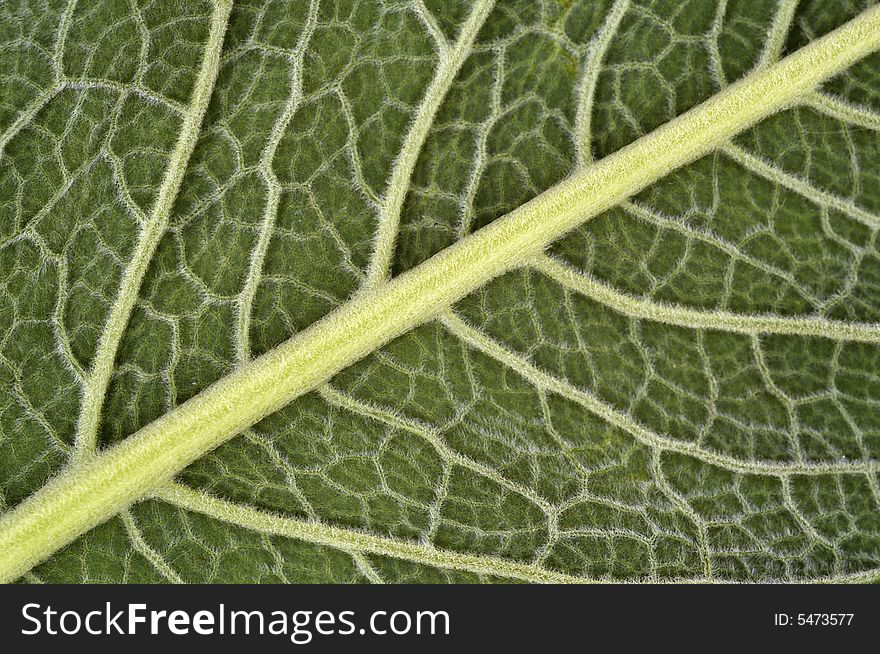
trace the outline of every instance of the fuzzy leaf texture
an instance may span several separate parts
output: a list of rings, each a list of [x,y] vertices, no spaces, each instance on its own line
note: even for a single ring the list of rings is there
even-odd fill
[[[185,468],[175,478],[33,567],[21,580],[32,582],[167,582],[872,581],[880,569],[880,57],[871,54],[729,142],[598,215],[417,327],[373,352]],[[247,0],[208,2],[20,0],[0,3],[0,507],[7,514],[66,468],[82,465],[364,292],[381,294],[387,279],[414,268],[583,168],[620,150],[755,71],[766,68],[870,9],[856,0],[541,0]]]

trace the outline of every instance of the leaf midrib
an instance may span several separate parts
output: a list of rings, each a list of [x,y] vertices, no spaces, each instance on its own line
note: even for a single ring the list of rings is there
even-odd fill
[[[725,91],[638,141],[560,184],[515,211],[381,287],[361,295],[273,351],[241,369],[95,459],[69,469],[0,520],[0,542],[3,548],[0,578],[12,578],[65,543],[126,506],[208,450],[404,331],[431,318],[434,313],[510,268],[590,216],[604,210],[676,168],[703,155],[749,125],[788,105],[791,101],[880,45],[880,8],[874,8],[773,67],[752,74]]]

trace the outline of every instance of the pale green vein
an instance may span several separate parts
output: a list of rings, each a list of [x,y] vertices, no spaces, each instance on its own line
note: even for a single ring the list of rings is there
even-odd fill
[[[834,550],[834,544],[817,530],[813,524],[800,511],[792,494],[790,478],[782,478],[780,483],[783,499],[783,505],[793,517],[803,531],[808,534],[813,542],[822,544],[829,549]]]
[[[880,217],[860,207],[851,201],[815,187],[800,177],[789,173],[740,147],[733,144],[728,144],[721,147],[722,152],[744,168],[751,172],[798,194],[820,207],[825,207],[836,210],[873,229],[880,227]]]
[[[381,202],[366,179],[364,174],[357,143],[358,137],[358,131],[357,124],[351,104],[344,91],[340,88],[336,88],[335,94],[339,101],[341,110],[348,127],[348,133],[346,147],[356,188],[367,198],[369,205],[380,208]]]
[[[430,543],[405,541],[394,538],[378,536],[369,533],[266,512],[249,506],[229,502],[174,482],[169,482],[158,487],[151,496],[184,510],[202,514],[214,519],[259,533],[291,538],[329,547],[349,553],[359,552],[405,560],[424,565],[534,583],[582,584],[587,583],[619,583],[638,582],[644,580],[622,580],[610,578],[591,578],[566,574],[531,563],[523,563],[489,555],[475,555],[438,548]],[[871,582],[877,579],[878,569],[861,572],[810,579],[809,583],[848,583]],[[655,581],[678,583],[724,583],[718,579],[700,577],[691,579],[649,579]]]
[[[548,516],[556,512],[555,508],[544,499],[529,489],[508,479],[492,468],[463,455],[449,447],[437,432],[413,420],[398,415],[380,407],[359,400],[335,388],[329,384],[323,384],[318,390],[322,397],[329,403],[361,416],[364,416],[418,436],[425,440],[445,463],[458,465],[488,479],[505,488],[524,497],[541,509]]]
[[[798,436],[801,432],[800,421],[795,404],[775,382],[773,375],[766,361],[759,335],[752,335],[750,339],[750,346],[753,360],[757,366],[762,384],[766,390],[785,410],[788,420],[788,428],[784,430],[784,435],[788,443],[789,450],[797,462],[802,463],[804,459],[804,455],[801,440]]]
[[[762,68],[777,61],[781,55],[799,0],[780,0],[772,23],[760,58],[755,67]]]
[[[709,538],[707,526],[690,504],[677,492],[673,489],[662,468],[662,451],[656,449],[652,452],[650,465],[655,482],[662,493],[683,513],[687,516],[696,527],[698,534],[697,542],[703,566],[704,576],[708,579],[713,578],[713,570]]]
[[[139,53],[136,79],[139,83],[143,81],[144,75],[148,66],[148,56],[151,46],[152,38],[143,15],[135,0],[128,0],[129,8],[134,18],[134,22],[138,31],[141,44]]]
[[[493,278],[525,262],[567,231],[613,206],[676,169],[719,147],[745,128],[790,105],[823,81],[880,47],[880,6],[876,6],[770,67],[752,73],[705,102],[604,159],[581,170],[525,204],[390,281],[361,292],[317,322],[259,358],[243,366],[110,449],[70,467],[0,519],[0,580],[16,579],[37,562],[147,494],[196,459],[406,331],[435,317],[439,312]]]
[[[62,59],[64,46],[70,23],[71,14],[76,5],[76,0],[69,0],[64,7],[56,34],[55,45],[53,53],[53,64],[55,75],[55,80],[52,86],[39,95],[25,107],[18,117],[0,137],[0,157],[1,159],[8,143],[25,127],[31,123],[39,112],[62,90],[63,66]]]
[[[244,285],[237,302],[236,339],[236,356],[239,364],[250,360],[250,326],[254,299],[260,282],[263,266],[276,221],[282,189],[274,170],[273,163],[276,151],[293,116],[298,108],[302,98],[303,63],[306,51],[317,24],[318,0],[312,0],[309,9],[305,26],[293,51],[290,73],[290,92],[281,115],[273,126],[264,149],[260,155],[259,171],[268,188],[266,203],[256,244],[251,253]]]
[[[78,78],[67,78],[61,83],[60,88],[80,90],[87,89],[95,89],[108,90],[123,95],[131,93],[138,96],[149,103],[159,105],[181,116],[187,116],[188,108],[183,104],[157,93],[137,83],[123,83],[97,78],[80,77]]]
[[[63,11],[57,32],[56,41],[53,56],[53,62],[56,78],[60,80],[64,75],[63,58],[63,54],[71,22],[71,17],[78,3],[77,0],[68,0]]]
[[[727,0],[720,0],[716,6],[715,15],[711,26],[706,35],[706,48],[709,54],[709,72],[717,84],[719,88],[723,88],[726,84],[725,77],[721,61],[720,49],[720,45],[719,41],[722,31],[727,8]]]
[[[92,455],[96,444],[100,414],[119,344],[137,298],[142,281],[159,241],[164,233],[190,157],[197,141],[202,121],[210,99],[219,68],[220,54],[232,3],[228,0],[222,0],[217,3],[212,15],[210,29],[200,69],[193,92],[189,110],[181,125],[179,138],[170,158],[166,171],[148,219],[141,227],[131,259],[124,272],[116,299],[111,308],[100,338],[92,366],[82,393],[82,407],[77,426],[77,432],[73,460]]]
[[[155,551],[145,540],[130,511],[126,510],[120,514],[133,548],[137,552],[142,556],[171,583],[180,584],[184,583],[183,579],[177,573],[160,554]]]
[[[57,433],[42,411],[35,407],[22,386],[22,377],[21,370],[16,366],[0,350],[0,363],[12,372],[13,381],[10,388],[7,384],[6,392],[16,400],[24,411],[25,415],[36,423],[46,432],[50,439],[50,443],[60,452],[69,455],[70,449],[68,445]]]
[[[423,0],[415,0],[413,4],[413,10],[429,32],[432,38],[435,42],[439,50],[446,54],[450,47],[448,41],[443,33],[434,16],[428,8],[424,4]]]
[[[372,257],[368,266],[365,288],[376,287],[388,278],[399,228],[400,214],[415,166],[437,112],[462,65],[469,55],[478,32],[494,6],[496,0],[476,0],[470,14],[461,29],[460,35],[452,48],[446,48],[438,42],[440,60],[435,74],[416,113],[394,165],[390,180],[380,206],[377,231],[374,240]]]
[[[303,509],[309,517],[315,517],[315,510],[300,488],[296,476],[297,471],[287,458],[277,449],[275,440],[257,433],[252,429],[247,429],[240,434],[251,443],[263,450],[276,468],[284,477],[287,484],[287,491],[302,505]]]
[[[66,259],[59,257],[56,263],[58,279],[57,284],[58,291],[51,323],[56,345],[65,365],[70,371],[79,384],[84,382],[86,374],[73,352],[63,317],[64,307],[69,299],[68,290],[68,267]]]
[[[859,105],[850,103],[838,97],[822,92],[817,91],[804,97],[802,104],[830,117],[855,126],[880,132],[880,113]]]
[[[401,559],[425,565],[538,583],[594,583],[598,580],[579,577],[550,570],[528,563],[522,563],[484,555],[474,555],[441,549],[425,542],[410,542],[349,529],[341,528],[314,521],[303,520],[269,513],[247,506],[225,501],[176,483],[162,485],[155,493],[154,497],[184,509],[192,511],[257,532],[298,539],[348,552],[361,552]]]
[[[566,288],[605,305],[629,317],[650,320],[683,327],[724,331],[749,335],[764,334],[787,334],[828,338],[834,340],[880,343],[880,324],[853,323],[816,317],[789,317],[770,315],[744,315],[721,310],[700,310],[632,296],[621,292],[614,288],[547,255],[540,255],[531,261],[531,266]]]
[[[351,557],[359,571],[372,583],[377,584],[384,584],[385,582],[375,569],[366,556],[359,552],[349,552]]]
[[[53,98],[58,94],[63,87],[61,84],[55,84],[35,98],[19,115],[18,117],[3,134],[0,138],[0,157],[2,157],[9,142],[23,129],[33,121],[36,116],[49,102]]]
[[[448,311],[440,319],[441,324],[453,335],[516,372],[538,389],[543,389],[575,402],[606,422],[625,431],[646,447],[685,454],[706,463],[737,472],[776,476],[799,475],[850,474],[873,474],[880,469],[880,462],[870,461],[854,461],[807,464],[743,460],[702,448],[690,442],[657,434],[639,423],[629,415],[604,402],[590,392],[579,388],[542,370],[520,355],[506,348],[453,313]]]
[[[502,89],[505,77],[505,62],[507,55],[506,50],[502,47],[495,54],[494,77],[490,87],[489,113],[476,129],[475,138],[475,151],[464,191],[458,202],[460,216],[456,231],[459,240],[471,232],[474,219],[474,203],[478,189],[488,161],[488,138],[495,126],[502,116],[502,103],[501,99]]]
[[[625,13],[629,6],[629,0],[615,0],[615,1],[602,26],[590,43],[578,92],[578,107],[575,119],[575,125],[577,165],[582,167],[591,161],[591,119],[596,87],[605,55]]]
[[[742,250],[734,244],[706,229],[699,229],[691,226],[682,220],[678,220],[661,214],[641,205],[631,201],[624,201],[619,205],[624,211],[645,222],[665,230],[673,231],[687,238],[699,241],[718,249],[733,259],[747,264],[771,276],[784,281],[791,286],[804,298],[811,302],[815,306],[821,305],[821,301],[817,296],[797,280],[791,273],[747,253]]]

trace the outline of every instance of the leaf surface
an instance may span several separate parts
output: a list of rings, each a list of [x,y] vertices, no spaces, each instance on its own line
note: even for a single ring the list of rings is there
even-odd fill
[[[872,55],[777,115],[578,228],[540,255],[449,308],[439,319],[404,335],[183,470],[175,483],[86,534],[29,573],[30,581],[398,582],[874,579],[880,566],[880,261],[880,57]],[[0,498],[4,509],[16,506],[68,463],[119,442],[235,369],[314,323],[359,291],[412,268],[597,159],[602,159],[703,101],[744,75],[836,28],[863,8],[846,2],[530,2],[235,2],[228,19],[211,3],[21,3],[1,7],[3,100],[0,106]]]

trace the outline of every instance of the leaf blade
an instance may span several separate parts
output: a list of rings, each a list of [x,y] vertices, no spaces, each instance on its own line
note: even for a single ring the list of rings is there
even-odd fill
[[[772,579],[833,578],[870,567],[872,443],[864,408],[871,398],[870,345],[859,346],[845,335],[853,320],[870,336],[870,242],[826,201],[821,207],[725,158],[714,154],[682,170],[569,238],[556,255],[621,292],[594,303],[532,270],[508,273],[455,308],[479,332],[470,345],[431,323],[340,374],[333,385],[301,399],[183,473],[187,483],[267,510],[436,544],[446,551],[493,556],[594,579],[694,579]],[[253,169],[285,109],[275,90],[294,89],[290,56],[307,31],[305,5],[286,15],[245,3],[238,8],[217,90],[168,235],[160,247],[125,338],[111,390],[104,442],[119,439],[176,404],[229,370],[253,336],[259,352],[338,305],[361,280],[368,256],[363,207],[377,201],[401,135],[439,61],[428,39],[452,38],[468,12],[452,4],[432,15],[423,3],[356,19],[321,8],[302,68],[303,100],[276,146],[280,156],[259,175]],[[414,198],[451,199],[449,158],[470,161],[460,139],[444,143],[445,134],[468,133],[459,116],[488,60],[496,75],[488,118],[472,117],[479,149],[456,204],[479,225],[494,217],[487,183],[502,180],[496,163],[515,160],[530,195],[552,183],[572,150],[554,139],[570,133],[575,97],[544,82],[570,80],[555,64],[584,56],[589,30],[607,23],[603,7],[581,4],[539,17],[538,33],[529,33],[528,6],[504,3],[453,85],[419,156],[403,212],[412,215]],[[161,559],[192,579],[262,578],[284,580],[308,573],[296,565],[314,555],[334,567],[334,579],[391,580],[407,575],[452,579],[452,572],[378,555],[298,545],[288,539],[236,528],[149,500],[130,510],[137,522],[114,519],[37,571],[52,580],[81,558],[84,579],[171,575]],[[870,141],[844,125],[794,108],[736,141],[785,173],[870,212]],[[658,25],[691,53],[717,42],[715,70],[732,70],[725,37],[737,31],[736,11],[668,16],[637,4],[625,7],[596,86],[597,151],[602,152],[611,80],[643,45],[659,63]],[[799,334],[776,336],[751,319],[751,338],[729,337],[700,324],[679,328],[638,315],[658,305],[681,307],[666,319],[776,315],[786,327],[815,314],[842,328],[837,345]],[[395,47],[360,56],[325,89],[318,80],[334,78],[332,36],[347,26],[366,31],[395,34]],[[674,240],[665,237],[632,256],[646,288],[606,273],[648,228],[678,236],[686,247],[676,270]],[[557,381],[584,390],[626,423],[662,436],[644,444],[556,392]],[[792,141],[791,126],[806,120],[840,140],[803,144],[820,166],[804,166],[778,145]],[[158,100],[170,114],[180,110],[141,83],[130,88],[85,70],[90,95],[117,89]],[[691,79],[705,92],[707,76],[689,64],[673,83],[667,118],[695,97],[680,80]],[[699,283],[718,284],[716,296],[687,281],[704,246],[728,253],[730,265],[696,270]],[[388,85],[376,100],[363,95],[364,71],[380,60]],[[598,235],[618,215],[625,223],[604,256],[579,234]],[[131,568],[85,558],[96,542],[107,551],[127,546]],[[280,183],[278,220],[259,222],[267,212],[267,173]],[[18,394],[38,419],[44,405],[30,379],[21,378]],[[267,246],[265,275],[244,275],[259,235]],[[625,97],[634,126],[657,115],[638,95]],[[539,130],[520,121],[528,115],[528,79],[547,106],[537,112]],[[393,49],[413,68],[409,86],[390,76]],[[198,547],[191,531],[216,544],[205,554],[215,562],[197,573]],[[496,363],[476,348],[491,336],[507,353]],[[377,105],[401,117],[396,126],[370,124]],[[142,183],[123,199],[134,213],[148,200]],[[851,159],[841,183],[825,174],[848,150]],[[250,327],[226,334],[229,316],[248,317],[255,308]],[[80,340],[73,332],[66,349],[74,377]],[[224,169],[220,147],[237,146],[238,163]],[[345,209],[349,182],[368,200]],[[191,285],[201,294],[184,303],[173,299]],[[63,216],[75,185],[58,193]],[[779,12],[760,12],[767,25],[782,24]],[[130,174],[122,157],[114,163],[117,180]],[[741,59],[759,61],[763,43]],[[152,15],[143,14],[142,35],[152,29]],[[385,131],[393,148],[372,140]],[[301,154],[319,143],[326,154]],[[414,232],[404,223],[406,252]],[[849,534],[841,519],[859,520]],[[54,436],[54,415],[42,422]],[[63,294],[53,315],[64,317]],[[55,216],[42,206],[46,228]],[[83,24],[75,13],[75,43]]]

